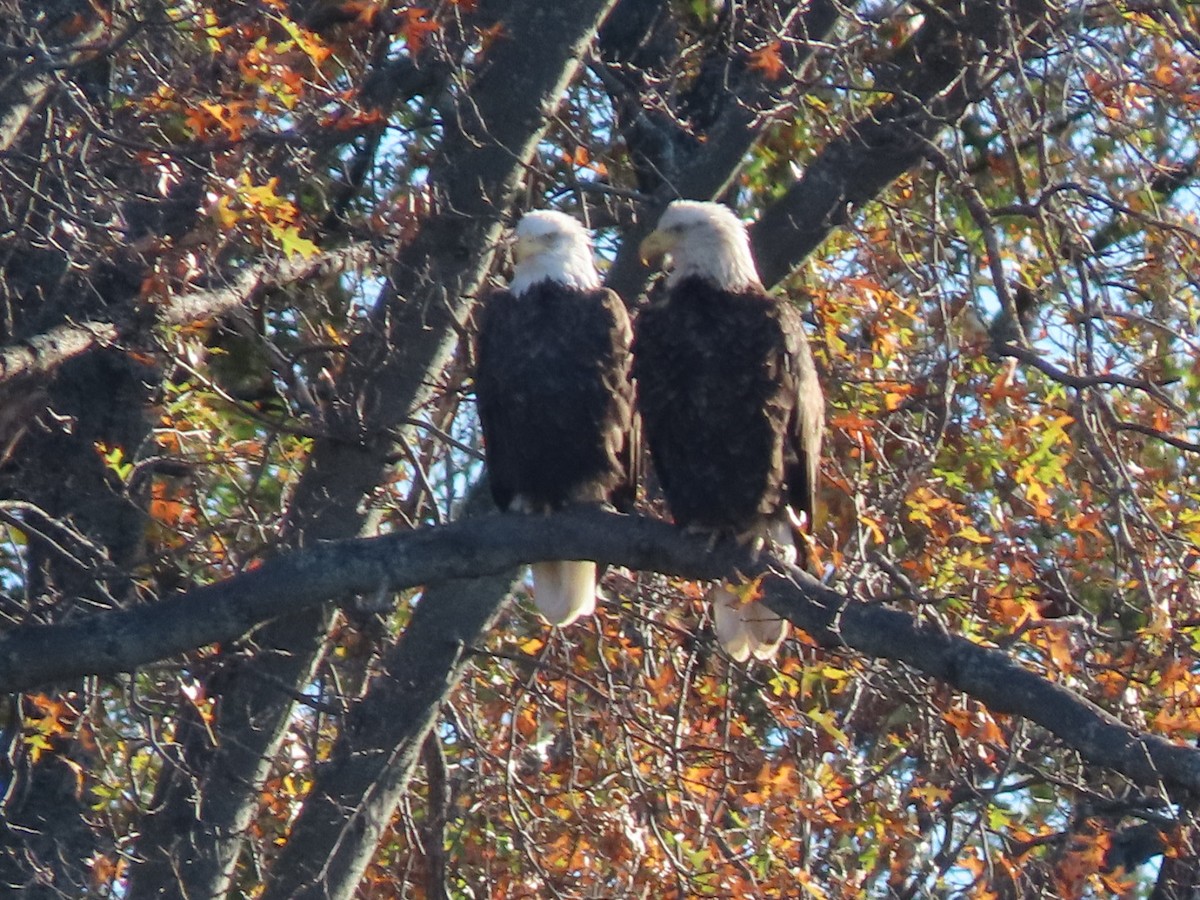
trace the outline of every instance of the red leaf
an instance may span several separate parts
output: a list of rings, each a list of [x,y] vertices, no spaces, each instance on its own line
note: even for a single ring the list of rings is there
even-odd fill
[[[755,51],[751,55],[750,68],[762,71],[768,80],[774,81],[779,79],[786,70],[780,54],[781,42],[777,40]]]

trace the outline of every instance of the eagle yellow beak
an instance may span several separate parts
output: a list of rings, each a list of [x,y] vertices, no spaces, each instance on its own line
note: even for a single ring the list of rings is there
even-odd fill
[[[643,265],[650,267],[658,264],[672,251],[675,242],[667,232],[660,230],[654,230],[641,243],[639,247],[639,255]]]
[[[523,237],[516,237],[511,246],[512,255],[515,263],[519,263],[534,255],[538,249],[538,240],[525,236]]]

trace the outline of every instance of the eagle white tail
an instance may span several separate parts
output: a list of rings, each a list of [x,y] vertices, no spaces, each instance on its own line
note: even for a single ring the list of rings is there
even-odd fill
[[[745,662],[752,656],[760,660],[769,660],[775,656],[787,632],[787,623],[759,602],[742,603],[735,593],[723,584],[711,589],[708,596],[713,605],[715,633],[723,649],[737,662]]]
[[[787,622],[758,601],[745,605],[742,611],[743,618],[754,641],[750,651],[758,660],[769,660],[774,658],[787,634]]]
[[[531,564],[535,605],[541,614],[551,625],[566,626],[583,616],[590,615],[595,609],[597,565],[593,561],[554,561]]]
[[[737,662],[745,662],[751,656],[751,644],[752,638],[742,618],[739,599],[722,584],[709,592],[708,596],[713,605],[714,629],[718,641],[724,650]]]

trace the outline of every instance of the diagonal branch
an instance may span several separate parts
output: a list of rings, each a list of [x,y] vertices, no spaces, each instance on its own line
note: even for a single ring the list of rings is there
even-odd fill
[[[1143,391],[1177,413],[1186,414],[1186,411],[1167,395],[1159,386],[1147,381],[1128,377],[1113,373],[1098,375],[1077,375],[1058,367],[1044,359],[1037,352],[1013,342],[1004,342],[998,344],[993,348],[997,354],[1020,361],[1038,370],[1054,381],[1067,387],[1078,390],[1101,386],[1118,386]]]
[[[462,677],[467,659],[464,648],[479,645],[491,628],[511,588],[516,572],[436,583],[426,587],[404,635],[381,655],[377,674],[350,713],[331,750],[329,763],[320,769],[266,882],[263,900],[304,896],[330,900],[352,897],[364,871],[386,832],[422,755],[431,781],[430,803],[435,804],[433,785],[438,779],[430,769],[428,746],[438,744],[434,730],[439,712]],[[435,862],[443,845],[436,810],[429,823],[430,897],[444,893],[445,879]],[[459,512],[462,519],[483,515],[493,508],[485,477],[474,484]]]
[[[718,196],[732,184],[748,153],[763,136],[774,118],[769,109],[785,105],[783,100],[795,92],[795,82],[775,86],[762,73],[744,65],[729,86],[719,83],[713,86],[720,96],[720,112],[706,128],[701,142],[696,142],[684,153],[679,134],[661,135],[660,141],[673,147],[672,155],[680,158],[674,166],[662,170],[663,181],[627,231],[606,279],[609,286],[628,300],[636,296],[644,285],[647,273],[636,256],[640,240],[653,228],[661,212],[670,201],[679,197],[708,200]],[[822,40],[830,34],[843,12],[843,5],[835,0],[814,0],[794,24],[794,34],[786,36],[796,46],[790,51],[789,68],[798,74],[808,62]]]
[[[799,570],[769,570],[738,547],[715,547],[660,521],[590,510],[577,510],[548,517],[496,515],[384,537],[331,542],[267,561],[257,569],[213,585],[202,587],[149,607],[100,614],[65,625],[21,627],[0,638],[0,691],[17,692],[53,680],[123,671],[213,642],[234,639],[259,623],[350,593],[372,593],[461,578],[502,575],[521,563],[574,557],[705,580],[733,572],[764,573],[765,602],[823,646],[847,648],[872,657],[902,662],[975,697],[997,712],[1023,716],[1048,730],[1090,762],[1116,770],[1145,786],[1170,785],[1200,792],[1200,750],[1137,731],[1088,700],[1032,672],[1006,654],[920,622],[910,613],[858,601],[827,587]]]
[[[24,58],[16,63],[23,68],[17,76],[0,83],[0,155],[10,149],[21,134],[26,124],[59,85],[62,72],[83,64],[107,49],[99,46],[99,40],[109,29],[99,18],[82,32],[72,46],[43,50],[29,48]],[[113,44],[124,38],[118,37]]]
[[[894,60],[899,74],[896,85],[878,85],[893,96],[851,125],[824,147],[800,178],[765,211],[751,233],[762,282],[770,287],[784,278],[836,228],[845,223],[849,210],[873,199],[893,181],[925,159],[929,141],[945,127],[957,120],[994,80],[1025,57],[1043,53],[1043,46],[1031,37],[1047,28],[1048,4],[1039,0],[1020,0],[1011,4],[965,3],[957,16],[950,16],[954,3],[930,17]]]
[[[480,645],[493,624],[516,574],[511,568],[502,574],[436,583],[426,590],[401,639],[380,659],[380,671],[342,729],[328,763],[317,773],[313,786],[291,828],[289,839],[272,869],[262,900],[350,898],[384,837],[428,740],[432,737],[439,712],[461,679],[467,660],[466,648]]]

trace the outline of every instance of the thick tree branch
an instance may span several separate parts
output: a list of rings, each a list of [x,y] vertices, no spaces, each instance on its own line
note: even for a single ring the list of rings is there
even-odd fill
[[[290,897],[313,892],[323,900],[350,900],[376,847],[383,838],[421,756],[428,758],[428,747],[438,743],[434,729],[440,710],[461,677],[467,658],[462,648],[477,645],[491,626],[510,589],[516,572],[501,575],[437,583],[427,587],[403,637],[383,654],[378,672],[340,730],[327,764],[321,768],[266,883],[265,897]],[[493,509],[486,477],[475,483],[460,510],[461,519],[484,515]],[[443,837],[435,826],[436,810],[430,822],[429,842],[439,847],[430,853],[430,896],[444,894],[445,878],[436,861]],[[435,773],[430,773],[430,804],[445,810],[434,798]]]
[[[10,149],[21,134],[26,123],[43,104],[58,85],[63,72],[79,65],[104,52],[107,48],[98,46],[97,42],[110,29],[98,19],[86,28],[70,46],[50,49],[28,48],[25,58],[16,60],[16,64],[22,67],[18,75],[11,79],[4,79],[0,87],[0,154]]]
[[[706,543],[660,521],[579,509],[549,517],[497,515],[397,535],[328,543],[267,561],[258,569],[147,607],[96,615],[67,625],[20,628],[0,639],[0,691],[15,692],[78,675],[116,673],[217,641],[235,639],[259,623],[351,593],[374,593],[469,577],[502,576],[518,564],[558,558],[591,558],[603,563],[709,580],[736,571],[751,575],[765,570],[741,548],[721,545],[711,551]],[[764,577],[765,602],[824,646],[847,648],[872,657],[900,661],[975,697],[997,712],[1023,716],[1047,729],[1094,764],[1109,767],[1144,785],[1169,784],[1200,792],[1200,751],[1136,731],[1085,699],[1021,666],[1008,655],[921,623],[908,613],[854,600],[824,586],[799,570],[775,570]]]
[[[57,326],[44,333],[0,348],[0,385],[20,377],[49,373],[67,360],[100,346],[115,344],[120,337],[121,329],[110,321],[90,321]]]
[[[711,200],[729,187],[744,162],[747,153],[762,136],[773,118],[766,110],[782,104],[784,97],[794,92],[795,83],[773,84],[762,72],[743,66],[732,85],[715,84],[714,88],[722,95],[721,111],[706,128],[703,142],[693,142],[688,152],[684,152],[680,134],[662,135],[661,142],[672,144],[677,162],[661,171],[662,183],[627,232],[607,277],[607,284],[627,299],[635,297],[643,288],[647,274],[637,257],[637,249],[641,240],[654,226],[661,212],[671,200],[679,198]],[[793,73],[798,73],[810,59],[816,46],[831,32],[838,20],[844,5],[834,0],[815,0],[798,20],[788,40],[796,42],[789,59]]]
[[[511,568],[495,576],[440,582],[426,590],[401,640],[382,657],[380,675],[373,679],[367,693],[352,711],[329,761],[322,767],[274,867],[262,899],[309,898],[317,900],[350,900],[389,825],[445,702],[458,683],[467,661],[466,648],[479,645],[494,621],[516,574]]]
[[[0,637],[0,693],[16,692],[83,674],[108,674],[122,672],[212,643],[235,640],[266,621],[298,613],[333,598],[402,589],[454,579],[502,574],[520,563],[556,558],[585,558],[571,555],[585,548],[598,560],[649,569],[673,559],[664,569],[697,578],[717,577],[731,565],[749,565],[747,557],[709,555],[703,542],[679,542],[676,530],[665,522],[580,511],[555,516],[556,528],[547,528],[542,517],[489,516],[382,537],[325,542],[265,561],[257,568],[222,582],[197,588],[152,605],[90,617],[59,626],[17,628]],[[663,558],[662,547],[674,547],[673,557]]]

